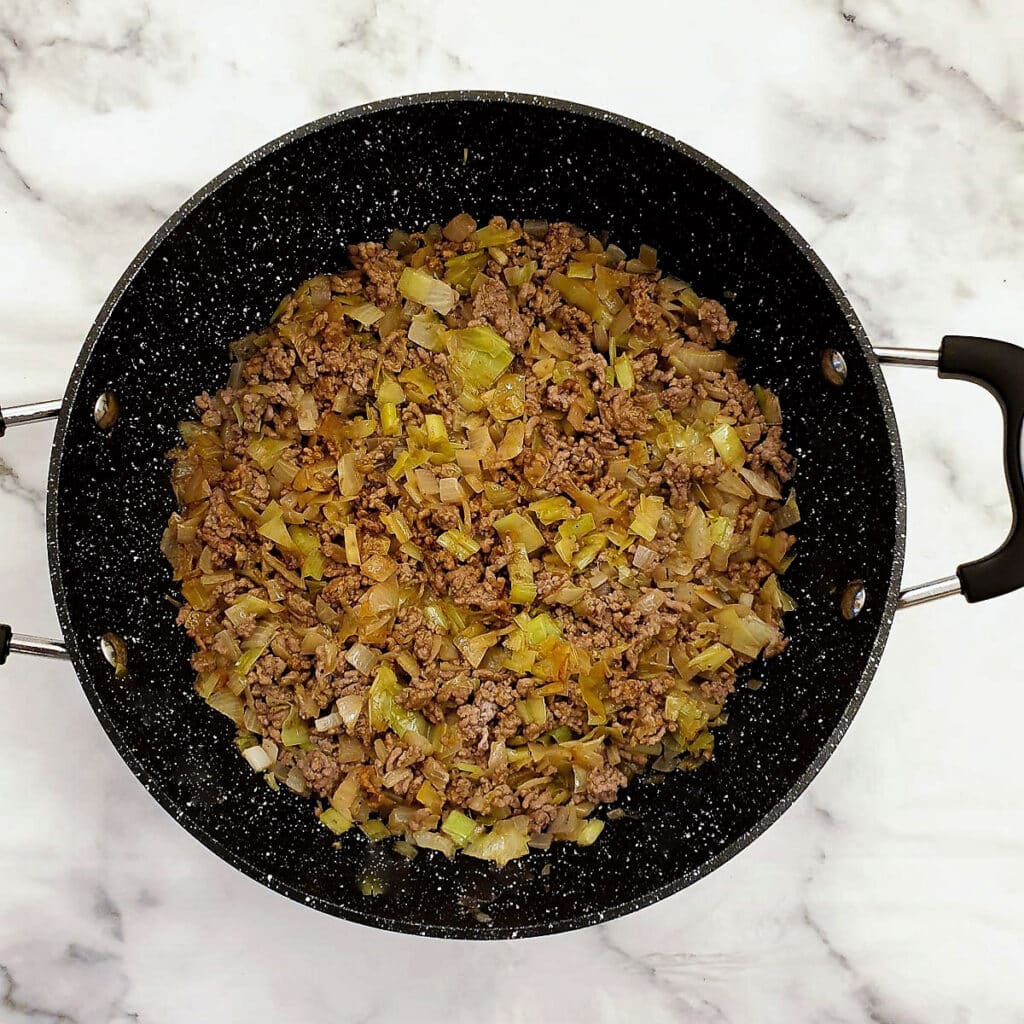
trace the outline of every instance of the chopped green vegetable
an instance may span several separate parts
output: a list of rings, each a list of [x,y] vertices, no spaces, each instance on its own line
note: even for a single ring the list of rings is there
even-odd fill
[[[330,807],[321,812],[319,816],[320,822],[332,832],[337,835],[342,834],[352,827],[352,820],[332,807]]]
[[[451,287],[424,270],[406,267],[398,281],[398,290],[404,297],[428,307],[442,315],[446,315],[453,309],[458,297],[456,293]]]
[[[450,552],[461,561],[465,561],[480,550],[480,544],[462,530],[448,530],[439,535],[437,539],[438,544]]]
[[[510,599],[513,604],[528,605],[534,601],[537,595],[537,588],[534,582],[534,576],[526,546],[521,543],[513,543],[507,562],[508,571],[511,584],[510,593]]]
[[[400,737],[411,731],[423,736],[427,735],[427,723],[421,713],[404,708],[396,699],[405,689],[399,683],[395,674],[387,665],[380,665],[369,690],[368,705],[368,717],[371,728],[380,731],[388,727]]]
[[[689,666],[697,672],[712,672],[723,666],[734,654],[730,649],[719,643],[714,643],[689,661]]]
[[[402,432],[401,418],[398,411],[398,407],[394,403],[386,402],[380,405],[380,428],[383,436],[400,436]]]
[[[513,354],[507,342],[488,325],[482,325],[446,332],[445,341],[450,357],[452,371],[463,384],[480,389],[489,388],[513,362]]]
[[[261,524],[257,528],[257,532],[271,541],[284,551],[298,551],[288,529],[281,515]]]
[[[301,717],[297,707],[293,705],[281,728],[281,739],[283,744],[288,747],[305,745],[309,740],[309,732],[308,725]]]
[[[513,544],[521,545],[529,554],[544,546],[543,536],[533,522],[523,513],[513,512],[494,521],[494,528],[501,536],[510,538]]]
[[[398,378],[405,386],[405,390],[412,401],[421,404],[427,402],[437,391],[437,385],[424,366],[416,366],[401,373]]]
[[[571,505],[565,496],[557,496],[536,501],[529,505],[530,510],[534,512],[541,523],[548,525],[561,520],[567,519],[573,514]]]
[[[473,232],[469,237],[482,248],[499,247],[509,244],[520,237],[520,231],[510,228],[505,229],[488,225]]]
[[[785,529],[800,522],[801,518],[799,508],[796,501],[795,492],[791,491],[785,504],[777,510],[774,516],[774,524],[776,528],[780,530]]]
[[[576,841],[578,845],[586,847],[592,845],[596,840],[604,828],[605,823],[597,819],[590,819],[583,823],[579,831]]]
[[[293,442],[285,439],[263,438],[257,438],[249,444],[248,449],[249,453],[262,470],[268,470],[277,462],[281,455],[291,447]]]
[[[770,425],[778,425],[782,423],[781,407],[778,399],[772,391],[759,385],[755,385],[753,389],[758,404],[766,423]]]
[[[632,363],[627,355],[617,357],[614,363],[614,373],[616,382],[620,388],[628,391],[633,389],[635,385],[635,380]]]
[[[359,827],[369,840],[376,842],[389,838],[391,834],[386,825],[378,819],[370,818],[364,822],[360,822]],[[379,888],[371,892],[364,888],[363,891],[365,895],[378,895],[382,893],[383,889]],[[363,879],[364,883],[369,880]]]
[[[553,272],[548,279],[548,283],[554,288],[570,303],[583,310],[596,322],[607,328],[612,323],[613,315],[602,303],[596,292],[592,288],[589,282],[571,279],[558,272]]]
[[[659,523],[664,512],[664,500],[661,496],[645,495],[639,499],[635,514],[629,526],[629,531],[649,541],[654,539],[657,533]]]
[[[451,258],[445,261],[445,268],[444,280],[463,294],[469,294],[473,281],[486,265],[487,261],[487,253],[482,251],[475,251]]]
[[[517,702],[516,706],[519,714],[525,724],[542,724],[546,721],[547,715],[546,703],[544,698],[535,696]]]
[[[729,468],[735,468],[742,465],[746,458],[746,454],[743,444],[734,428],[727,424],[722,424],[710,433],[710,438],[722,460]]]
[[[441,831],[447,835],[459,845],[464,845],[472,838],[476,831],[476,823],[468,816],[457,810],[451,810],[441,825]]]

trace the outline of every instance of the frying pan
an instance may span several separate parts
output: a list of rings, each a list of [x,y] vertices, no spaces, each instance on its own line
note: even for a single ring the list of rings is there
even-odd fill
[[[57,415],[47,502],[48,562],[64,643],[0,631],[0,649],[70,658],[93,709],[120,755],[155,799],[209,849],[262,884],[322,911],[373,926],[442,937],[505,938],[569,930],[629,912],[691,885],[749,844],[796,799],[835,748],[866,693],[897,607],[961,591],[971,601],[997,596],[1024,584],[1024,536],[1015,514],[1024,504],[1019,443],[1024,412],[1024,350],[986,339],[947,337],[937,352],[872,349],[846,297],[808,245],[762,197],[707,157],[643,125],[605,112],[540,97],[486,93],[445,93],[405,97],[347,110],[292,132],[240,161],[190,199],[153,237],[117,283],[88,336],[62,401],[8,409],[6,425]],[[345,265],[346,244],[447,219],[464,209],[480,219],[495,215],[571,220],[634,251],[642,241],[657,247],[661,265],[693,282],[699,293],[724,298],[741,328],[735,343],[749,379],[769,386],[781,399],[803,517],[798,556],[785,581],[800,605],[787,621],[791,642],[783,654],[752,669],[764,684],[733,695],[712,763],[696,772],[633,781],[597,845],[558,844],[500,869],[478,860],[423,851],[410,862],[350,831],[337,850],[305,799],[271,791],[236,753],[232,725],[194,694],[188,637],[175,623],[171,572],[158,548],[163,527],[174,505],[165,453],[177,443],[176,422],[194,415],[192,396],[224,386],[229,368],[228,342],[267,323],[281,296],[310,276]],[[997,394],[1005,410],[1007,475],[1015,512],[1011,535],[1000,551],[934,583],[900,592],[906,528],[902,452],[880,361],[938,368],[939,375],[976,380]],[[129,672],[118,677],[108,661],[111,634],[126,645]]]

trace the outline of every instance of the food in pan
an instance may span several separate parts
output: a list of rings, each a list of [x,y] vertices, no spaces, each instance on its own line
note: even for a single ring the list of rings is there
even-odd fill
[[[444,226],[349,247],[352,269],[308,280],[281,303],[269,328],[234,343],[231,376],[222,392],[198,396],[199,421],[180,424],[184,445],[171,453],[178,506],[162,542],[184,596],[178,619],[194,640],[198,693],[237,725],[241,754],[269,782],[315,797],[320,821],[338,835],[355,826],[412,857],[420,847],[505,862],[560,839],[591,845],[604,825],[593,813],[639,772],[695,768],[708,760],[741,665],[783,649],[782,615],[794,606],[779,582],[792,558],[790,527],[799,520],[776,396],[743,380],[725,347],[736,329],[722,305],[658,270],[655,251],[642,245],[637,258],[568,224],[494,219],[482,227],[462,213]]]

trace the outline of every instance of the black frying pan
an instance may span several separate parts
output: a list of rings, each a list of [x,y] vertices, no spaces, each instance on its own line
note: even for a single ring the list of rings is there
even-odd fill
[[[642,125],[599,111],[537,97],[490,94],[435,94],[391,100],[340,113],[283,137],[232,167],[185,204],[139,254],[106,301],[77,362],[63,402],[7,411],[7,424],[60,412],[50,470],[47,525],[52,583],[67,652],[97,715],[123,758],[153,796],[206,846],[257,881],[319,910],[380,927],[445,937],[501,938],[568,930],[632,911],[693,883],[750,843],[790,805],[832,752],[865,695],[897,606],[962,590],[970,601],[992,597],[1024,584],[1024,532],[1016,528],[997,554],[959,569],[956,577],[899,594],[904,547],[904,479],[897,430],[878,359],[938,367],[940,374],[977,380],[998,394],[1006,412],[1008,477],[1015,509],[1024,506],[1018,442],[1024,413],[1024,350],[982,339],[946,338],[940,353],[873,352],[846,297],[805,242],[762,197],[706,157]],[[741,327],[736,343],[750,379],[770,386],[781,397],[801,508],[799,556],[786,580],[800,607],[786,623],[793,640],[784,654],[754,669],[765,686],[733,695],[712,764],[694,773],[676,773],[655,784],[636,779],[621,802],[628,816],[612,822],[590,849],[562,843],[498,870],[482,861],[423,852],[410,862],[350,831],[338,851],[304,799],[270,790],[236,753],[231,724],[194,695],[188,640],[165,597],[175,589],[158,541],[174,502],[164,453],[177,444],[176,422],[193,414],[192,397],[226,383],[229,341],[266,323],[282,295],[309,276],[344,265],[346,244],[449,218],[459,212],[571,220],[634,251],[642,241],[657,247],[661,265],[692,281],[701,294],[724,297]],[[124,638],[131,671],[118,679],[100,647],[108,632]],[[63,645],[16,636],[5,626],[2,649],[62,655]],[[116,394],[120,417],[96,422],[97,397]],[[358,883],[371,875],[385,894],[366,897]]]

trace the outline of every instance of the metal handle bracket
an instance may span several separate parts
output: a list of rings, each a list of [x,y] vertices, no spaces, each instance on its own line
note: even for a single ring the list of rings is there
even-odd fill
[[[63,403],[60,399],[44,402],[23,404],[9,407],[6,411],[0,410],[0,437],[4,436],[8,427],[55,418],[59,416]]]

